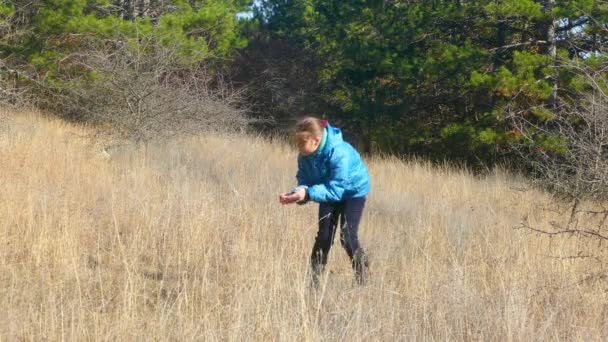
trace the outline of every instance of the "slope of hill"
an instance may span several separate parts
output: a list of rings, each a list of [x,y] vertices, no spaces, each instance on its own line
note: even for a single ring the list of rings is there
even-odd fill
[[[503,172],[477,178],[464,171],[387,158],[368,159],[373,184],[361,230],[361,240],[370,252],[372,272],[369,287],[355,287],[348,259],[337,242],[332,251],[323,290],[316,294],[308,290],[306,278],[309,256],[316,230],[316,205],[280,207],[277,194],[294,186],[296,152],[284,143],[250,136],[209,135],[175,140],[138,149],[125,146],[110,151],[108,160],[82,136],[86,129],[31,114],[19,114],[0,129],[0,291],[0,337],[39,340],[79,339],[139,340],[145,337],[178,340],[370,340],[456,339],[505,340],[553,339],[605,339],[608,335],[608,292],[603,278],[589,277],[606,267],[592,258],[562,259],[576,249],[577,239],[550,239],[516,229],[523,220],[541,229],[564,217],[559,213],[541,209],[554,206],[550,195],[527,189],[525,183]]]

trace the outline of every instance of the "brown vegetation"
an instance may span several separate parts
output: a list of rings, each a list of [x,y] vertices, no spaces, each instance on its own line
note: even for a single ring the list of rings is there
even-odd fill
[[[276,195],[294,184],[295,152],[285,144],[254,137],[218,134],[176,139],[144,147],[115,149],[109,160],[99,157],[86,141],[77,140],[85,129],[25,113],[14,117],[0,135],[0,291],[0,338],[37,340],[138,340],[149,338],[180,340],[409,340],[426,339],[525,340],[534,339],[603,340],[607,337],[608,303],[604,264],[596,258],[572,258],[582,238],[553,239],[515,228],[524,223],[542,229],[551,229],[551,222],[567,219],[569,212],[538,210],[556,205],[550,195],[527,188],[526,183],[500,171],[485,177],[475,177],[466,172],[422,163],[378,158],[368,161],[374,185],[362,226],[362,240],[371,255],[372,277],[368,287],[355,287],[346,254],[337,245],[330,256],[329,273],[319,294],[310,293],[305,277],[316,226],[316,205],[280,207]],[[594,254],[606,253],[596,244]]]

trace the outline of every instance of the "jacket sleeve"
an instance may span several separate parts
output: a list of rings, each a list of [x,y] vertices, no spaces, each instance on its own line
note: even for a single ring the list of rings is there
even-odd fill
[[[332,153],[329,161],[330,165],[330,176],[328,181],[323,184],[318,184],[308,187],[308,195],[311,200],[317,202],[336,202],[341,201],[348,181],[348,152],[342,149],[336,148]]]

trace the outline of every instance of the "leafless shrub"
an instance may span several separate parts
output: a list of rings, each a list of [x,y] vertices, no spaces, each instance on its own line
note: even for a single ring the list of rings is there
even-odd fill
[[[19,72],[6,65],[4,60],[0,58],[0,105],[7,107],[21,108],[25,106],[29,103],[28,98],[28,91],[29,87],[21,82],[19,82]]]
[[[102,47],[98,44],[89,47],[85,53],[71,55],[63,59],[60,67],[65,68],[67,74],[74,71],[80,74],[88,73],[89,79],[80,78],[71,82],[69,88],[52,95],[51,105],[69,118],[110,126],[112,131],[121,137],[137,142],[143,142],[155,138],[169,137],[178,134],[188,134],[208,130],[244,130],[249,123],[243,103],[241,91],[233,88],[220,77],[201,65],[185,65],[177,53],[177,49],[161,44],[153,38],[145,38],[135,47],[119,41],[106,42]]]
[[[565,94],[559,107],[554,112],[554,117],[541,124],[522,119],[516,122],[525,142],[520,148],[522,158],[532,170],[535,182],[545,188],[552,190],[556,195],[558,210],[554,211],[558,216],[549,226],[539,227],[524,219],[520,227],[535,233],[552,238],[574,239],[575,247],[567,251],[561,249],[556,251],[562,260],[592,259],[601,263],[608,262],[606,244],[608,240],[608,163],[608,96],[605,91],[608,87],[608,79],[606,75],[608,64],[592,68],[579,60],[562,65],[566,72],[572,72],[585,85],[584,89],[574,94]],[[554,147],[562,151],[556,151],[537,143],[540,136],[555,138]],[[597,277],[606,277],[601,272]]]
[[[7,16],[0,16],[0,39],[2,42],[2,51],[0,51],[0,105],[7,107],[12,107],[19,110],[24,110],[24,107],[29,107],[36,99],[32,91],[32,87],[37,84],[36,78],[25,71],[32,69],[27,67],[27,61],[14,54],[8,52],[24,44],[24,39],[33,34],[32,28],[30,24],[40,5],[38,1],[15,0],[10,2],[15,11]]]
[[[518,149],[522,158],[533,171],[534,178],[537,183],[569,199],[608,199],[608,128],[608,96],[605,91],[608,87],[608,79],[606,75],[608,63],[601,68],[591,68],[580,62],[571,62],[562,66],[585,82],[586,88],[575,94],[566,95],[558,109],[552,111],[553,118],[541,124],[534,123],[519,116],[515,123],[522,135],[524,143]],[[553,138],[552,149],[537,142]]]
[[[6,111],[2,108],[0,108],[0,134],[7,130],[7,121],[8,115]]]

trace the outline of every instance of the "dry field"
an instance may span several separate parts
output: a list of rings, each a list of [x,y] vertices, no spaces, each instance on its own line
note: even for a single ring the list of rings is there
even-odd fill
[[[278,194],[293,187],[297,154],[288,145],[256,137],[220,135],[185,138],[137,149],[125,145],[111,150],[108,160],[83,136],[84,128],[22,112],[0,126],[0,340],[206,340],[340,340],[344,341],[443,340],[601,340],[608,338],[608,284],[604,264],[593,258],[568,258],[585,242],[575,238],[547,238],[516,227],[523,221],[546,230],[552,220],[564,220],[564,213],[541,209],[553,206],[551,196],[528,188],[524,182],[503,172],[476,178],[465,171],[387,158],[368,159],[373,185],[361,228],[361,238],[370,255],[372,276],[369,287],[356,287],[347,257],[337,242],[330,256],[329,271],[320,293],[310,291],[306,278],[310,251],[316,231],[316,205],[282,207],[278,203]]]

